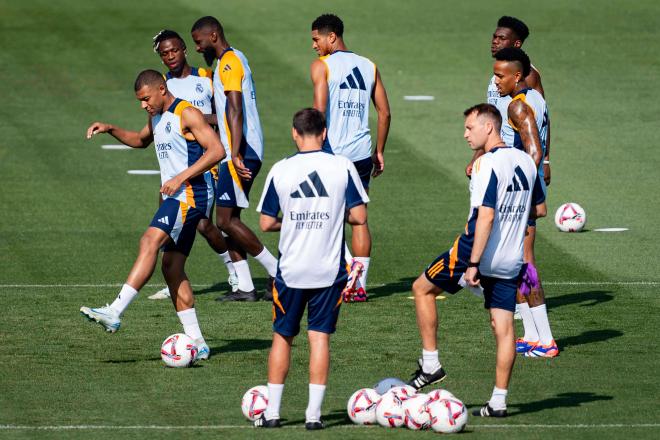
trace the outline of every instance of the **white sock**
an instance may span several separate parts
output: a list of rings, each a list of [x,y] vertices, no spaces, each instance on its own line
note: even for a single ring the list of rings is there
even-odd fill
[[[346,264],[350,265],[352,262],[353,258],[347,243],[345,241],[344,245],[344,249],[345,257]]]
[[[197,318],[195,308],[192,308],[177,312],[178,317],[183,327],[184,333],[192,338],[193,340],[204,339],[201,332]]]
[[[136,297],[139,292],[128,284],[124,284],[121,289],[119,294],[110,306],[113,309],[121,316],[132,301]]]
[[[430,373],[434,371],[441,366],[439,359],[438,350],[430,351],[422,350],[422,369],[424,373]]]
[[[219,253],[218,256],[223,263],[224,263],[230,276],[235,275],[237,274],[230,256],[229,251],[227,251],[223,253]]]
[[[367,275],[370,261],[370,257],[354,257],[354,260],[359,262],[363,264],[363,269],[359,278],[357,286],[362,287],[366,290],[367,280]]]
[[[263,251],[254,257],[266,270],[271,277],[275,277],[277,272],[277,260],[268,250],[264,245]]]
[[[530,309],[531,313],[538,332],[540,343],[542,345],[546,345],[550,344],[553,340],[553,336],[551,331],[547,313],[546,304],[541,305]]]
[[[309,397],[308,406],[305,413],[306,418],[306,422],[316,422],[320,421],[321,417],[321,406],[323,401],[326,388],[326,385],[313,384],[309,383]]]
[[[234,268],[238,277],[239,283],[238,289],[246,292],[250,292],[254,290],[254,285],[252,280],[250,271],[247,260],[241,260],[233,263]]]
[[[268,383],[267,386],[269,395],[268,396],[268,403],[267,408],[265,412],[265,417],[267,420],[278,419],[280,418],[279,409],[280,411],[281,400],[283,392],[284,384],[274,384]]]
[[[535,342],[539,341],[539,336],[535,322],[535,321],[528,303],[524,302],[519,304],[518,304],[520,313],[522,320],[524,329],[524,333],[523,340],[530,342]]]
[[[506,409],[506,399],[508,391],[505,389],[501,389],[497,387],[494,387],[491,398],[490,397],[489,403],[490,407],[495,410],[501,410]]]

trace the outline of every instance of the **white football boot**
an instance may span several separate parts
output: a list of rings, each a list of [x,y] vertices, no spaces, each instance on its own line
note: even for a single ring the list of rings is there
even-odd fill
[[[96,322],[105,328],[106,332],[113,333],[119,330],[121,322],[119,315],[116,311],[106,304],[106,306],[98,308],[81,307],[80,310],[81,314],[91,321],[95,321]]]

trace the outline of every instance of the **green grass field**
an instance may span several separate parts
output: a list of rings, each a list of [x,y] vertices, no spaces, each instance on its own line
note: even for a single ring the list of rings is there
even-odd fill
[[[147,121],[131,90],[136,73],[145,68],[164,68],[151,49],[151,37],[164,27],[176,29],[188,40],[190,64],[201,65],[187,31],[200,15],[215,15],[223,22],[229,42],[247,54],[255,77],[266,144],[266,168],[294,150],[289,136],[292,113],[313,102],[308,66],[314,58],[308,26],[316,16],[331,9],[345,20],[347,47],[376,61],[390,97],[393,118],[384,174],[371,185],[370,223],[374,240],[369,303],[344,306],[332,348],[333,364],[323,411],[329,428],[315,438],[427,437],[434,434],[351,426],[344,413],[350,393],[388,376],[409,377],[421,348],[409,292],[411,282],[437,254],[447,249],[466,221],[469,193],[463,169],[471,154],[462,137],[462,110],[484,99],[492,65],[488,46],[498,17],[507,13],[524,19],[533,31],[524,47],[542,73],[552,122],[552,184],[547,197],[550,215],[564,201],[578,201],[588,213],[587,233],[557,233],[550,219],[539,222],[537,255],[548,298],[551,324],[562,354],[555,360],[517,359],[508,400],[512,417],[502,420],[469,419],[467,438],[658,438],[660,427],[660,393],[656,336],[660,306],[656,183],[658,178],[657,128],[660,115],[659,4],[653,1],[535,2],[338,1],[332,3],[292,1],[101,2],[0,0],[2,94],[5,104],[0,107],[0,174],[3,186],[0,201],[6,210],[0,221],[0,339],[0,438],[168,438],[172,437],[293,438],[308,436],[302,427],[307,399],[307,342],[301,338],[296,344],[282,407],[285,430],[261,432],[251,429],[240,412],[240,397],[249,387],[266,382],[266,363],[271,333],[269,304],[219,304],[213,300],[227,288],[225,270],[202,239],[198,239],[186,269],[196,288],[198,317],[215,356],[195,369],[173,370],[162,367],[158,349],[164,337],[181,329],[170,303],[145,298],[164,284],[159,271],[127,311],[119,334],[107,335],[78,315],[80,305],[98,306],[112,300],[133,262],[139,238],[155,211],[159,177],[127,175],[127,169],[156,169],[154,151],[106,151],[100,145],[117,143],[110,136],[84,140],[87,125],[96,119],[138,129]],[[463,293],[440,302],[440,353],[449,375],[444,385],[472,408],[488,400],[493,383],[494,344],[480,300]],[[258,289],[265,284],[265,273],[257,263],[251,265]],[[404,102],[404,95],[434,95],[434,102]],[[277,234],[260,234],[268,248],[276,250]],[[596,227],[629,227],[619,234],[593,232]],[[253,200],[261,193],[265,170],[253,189]],[[255,211],[244,212],[249,225],[257,227]]]

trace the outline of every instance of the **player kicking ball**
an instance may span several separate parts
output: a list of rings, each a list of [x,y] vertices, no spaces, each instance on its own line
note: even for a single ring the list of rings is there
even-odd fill
[[[446,374],[440,362],[437,347],[438,320],[435,297],[442,292],[454,294],[466,284],[471,287],[482,286],[485,301],[484,306],[489,310],[492,329],[496,340],[496,379],[491,399],[474,415],[488,417],[507,417],[506,399],[510,377],[516,355],[513,319],[517,288],[523,264],[523,243],[528,218],[546,216],[545,200],[535,163],[527,153],[505,145],[500,135],[502,119],[497,108],[489,104],[480,104],[465,110],[465,137],[472,150],[484,149],[485,154],[475,161],[470,182],[470,210],[465,232],[457,238],[450,249],[432,262],[413,284],[417,320],[423,347],[418,369],[409,383],[417,389],[444,380]]]
[[[143,286],[148,282],[155,268],[159,250],[163,246],[162,270],[171,294],[171,298],[185,333],[194,339],[199,349],[197,359],[208,359],[210,350],[203,337],[197,320],[192,289],[184,270],[186,260],[194,241],[197,224],[201,219],[208,218],[214,195],[211,179],[206,172],[224,158],[225,152],[217,135],[205,120],[203,114],[190,103],[174,97],[168,90],[162,74],[153,70],[145,70],[139,74],[135,82],[135,95],[149,115],[148,123],[138,132],[125,130],[110,124],[95,122],[87,130],[87,139],[98,133],[108,133],[124,144],[134,148],[145,148],[154,141],[161,174],[163,201],[148,228],[140,240],[139,254],[121,290],[112,304],[97,308],[81,307],[80,312],[90,320],[99,323],[107,332],[114,333],[120,328],[122,315]]]
[[[344,259],[343,231],[345,215],[351,225],[364,225],[367,221],[366,204],[369,200],[360,181],[359,173],[348,158],[321,151],[326,132],[325,117],[319,110],[308,108],[298,112],[294,115],[292,134],[299,153],[280,161],[273,166],[267,178],[258,209],[260,213],[260,226],[263,231],[280,231],[279,247],[280,257],[273,292],[273,340],[268,362],[268,387],[269,397],[267,409],[255,422],[255,426],[265,428],[280,427],[280,406],[284,385],[289,369],[292,343],[300,330],[300,321],[307,308],[307,326],[310,349],[309,372],[309,399],[306,411],[306,430],[316,430],[325,428],[321,418],[321,408],[329,372],[330,354],[330,337],[335,330],[347,275]]]

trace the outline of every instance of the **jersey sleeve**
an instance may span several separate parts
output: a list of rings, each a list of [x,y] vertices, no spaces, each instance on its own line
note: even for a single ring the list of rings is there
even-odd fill
[[[220,79],[223,85],[225,93],[231,91],[235,91],[242,92],[242,80],[244,76],[244,70],[240,60],[233,52],[226,55],[222,58],[221,64],[218,68],[220,69]]]
[[[539,175],[537,173],[535,180],[532,193],[532,199],[531,203],[533,207],[534,206],[541,204],[545,201],[545,194],[543,188],[543,184]]]
[[[259,204],[257,208],[257,211],[265,215],[276,218],[281,210],[279,196],[276,190],[274,181],[275,173],[275,167],[272,168],[267,177]]]
[[[370,200],[365,191],[362,182],[356,169],[352,162],[348,161],[348,178],[345,195],[346,201],[346,209],[350,209],[361,204],[367,204]]]
[[[473,167],[472,180],[471,207],[485,206],[486,207],[495,208],[497,203],[497,191],[498,179],[493,169],[491,160],[485,156],[481,156],[475,163]]]

